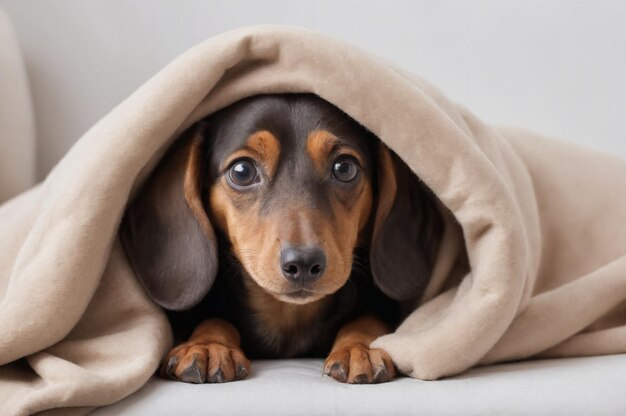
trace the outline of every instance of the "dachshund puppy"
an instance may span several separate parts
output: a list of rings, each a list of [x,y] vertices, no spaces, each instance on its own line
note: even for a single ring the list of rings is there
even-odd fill
[[[186,340],[172,350],[162,363],[162,376],[190,383],[221,382],[243,379],[250,371],[250,358],[326,356],[324,372],[338,381],[352,383],[377,383],[393,379],[396,370],[386,351],[368,348],[374,339],[393,330],[401,318],[401,301],[414,301],[420,296],[431,275],[432,259],[438,247],[442,222],[429,190],[412,174],[407,166],[372,134],[333,105],[310,93],[252,96],[223,109],[191,127],[165,157],[127,210],[121,229],[122,243],[137,276],[153,300],[168,310],[174,333]]]

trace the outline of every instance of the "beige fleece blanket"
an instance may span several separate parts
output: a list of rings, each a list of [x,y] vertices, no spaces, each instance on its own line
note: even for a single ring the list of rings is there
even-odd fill
[[[171,63],[87,132],[41,185],[0,207],[0,414],[21,414],[61,408],[59,414],[82,414],[135,392],[151,375],[172,341],[164,315],[148,299],[135,279],[116,236],[126,203],[177,135],[200,118],[243,97],[261,93],[313,92],[336,105],[370,129],[400,155],[449,209],[445,234],[432,279],[419,308],[392,334],[377,339],[373,345],[388,350],[401,372],[427,380],[456,374],[476,365],[533,356],[574,356],[626,352],[626,209],[626,162],[526,132],[489,127],[419,78],[357,48],[308,31],[281,27],[253,27],[219,35],[193,48]],[[471,272],[459,277],[454,266],[466,250]]]

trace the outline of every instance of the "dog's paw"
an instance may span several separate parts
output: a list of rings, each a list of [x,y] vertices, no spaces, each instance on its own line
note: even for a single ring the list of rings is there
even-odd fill
[[[338,381],[353,384],[363,384],[380,383],[390,381],[395,375],[395,367],[389,355],[383,349],[370,349],[366,346],[362,344],[354,344],[333,352],[326,358],[324,369],[324,373]]]
[[[162,377],[190,383],[219,383],[240,380],[246,377],[250,371],[250,363],[241,350],[228,347],[218,343],[188,343],[179,345],[171,350],[163,362],[160,372]]]

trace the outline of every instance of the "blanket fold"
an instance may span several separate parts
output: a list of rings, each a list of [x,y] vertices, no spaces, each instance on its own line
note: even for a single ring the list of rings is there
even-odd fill
[[[525,131],[490,127],[421,79],[353,46],[301,29],[273,26],[244,28],[209,39],[178,57],[88,131],[59,163],[41,185],[0,206],[0,402],[9,414],[28,414],[55,408],[72,408],[77,415],[118,400],[137,390],[151,375],[171,343],[171,333],[163,313],[143,293],[117,240],[117,232],[125,207],[176,137],[194,122],[242,98],[262,93],[311,92],[329,101],[368,128],[396,152],[438,197],[447,223],[431,282],[415,310],[394,333],[379,338],[371,345],[387,349],[401,372],[424,380],[457,374],[473,366],[539,355],[552,357],[626,352],[626,192],[626,162]],[[468,262],[469,272],[459,268],[460,261]]]

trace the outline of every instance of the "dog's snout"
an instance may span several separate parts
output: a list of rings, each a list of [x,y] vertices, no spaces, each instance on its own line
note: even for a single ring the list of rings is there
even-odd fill
[[[283,274],[291,283],[307,284],[311,283],[322,277],[326,268],[326,254],[318,247],[286,247],[281,251],[280,260]]]

